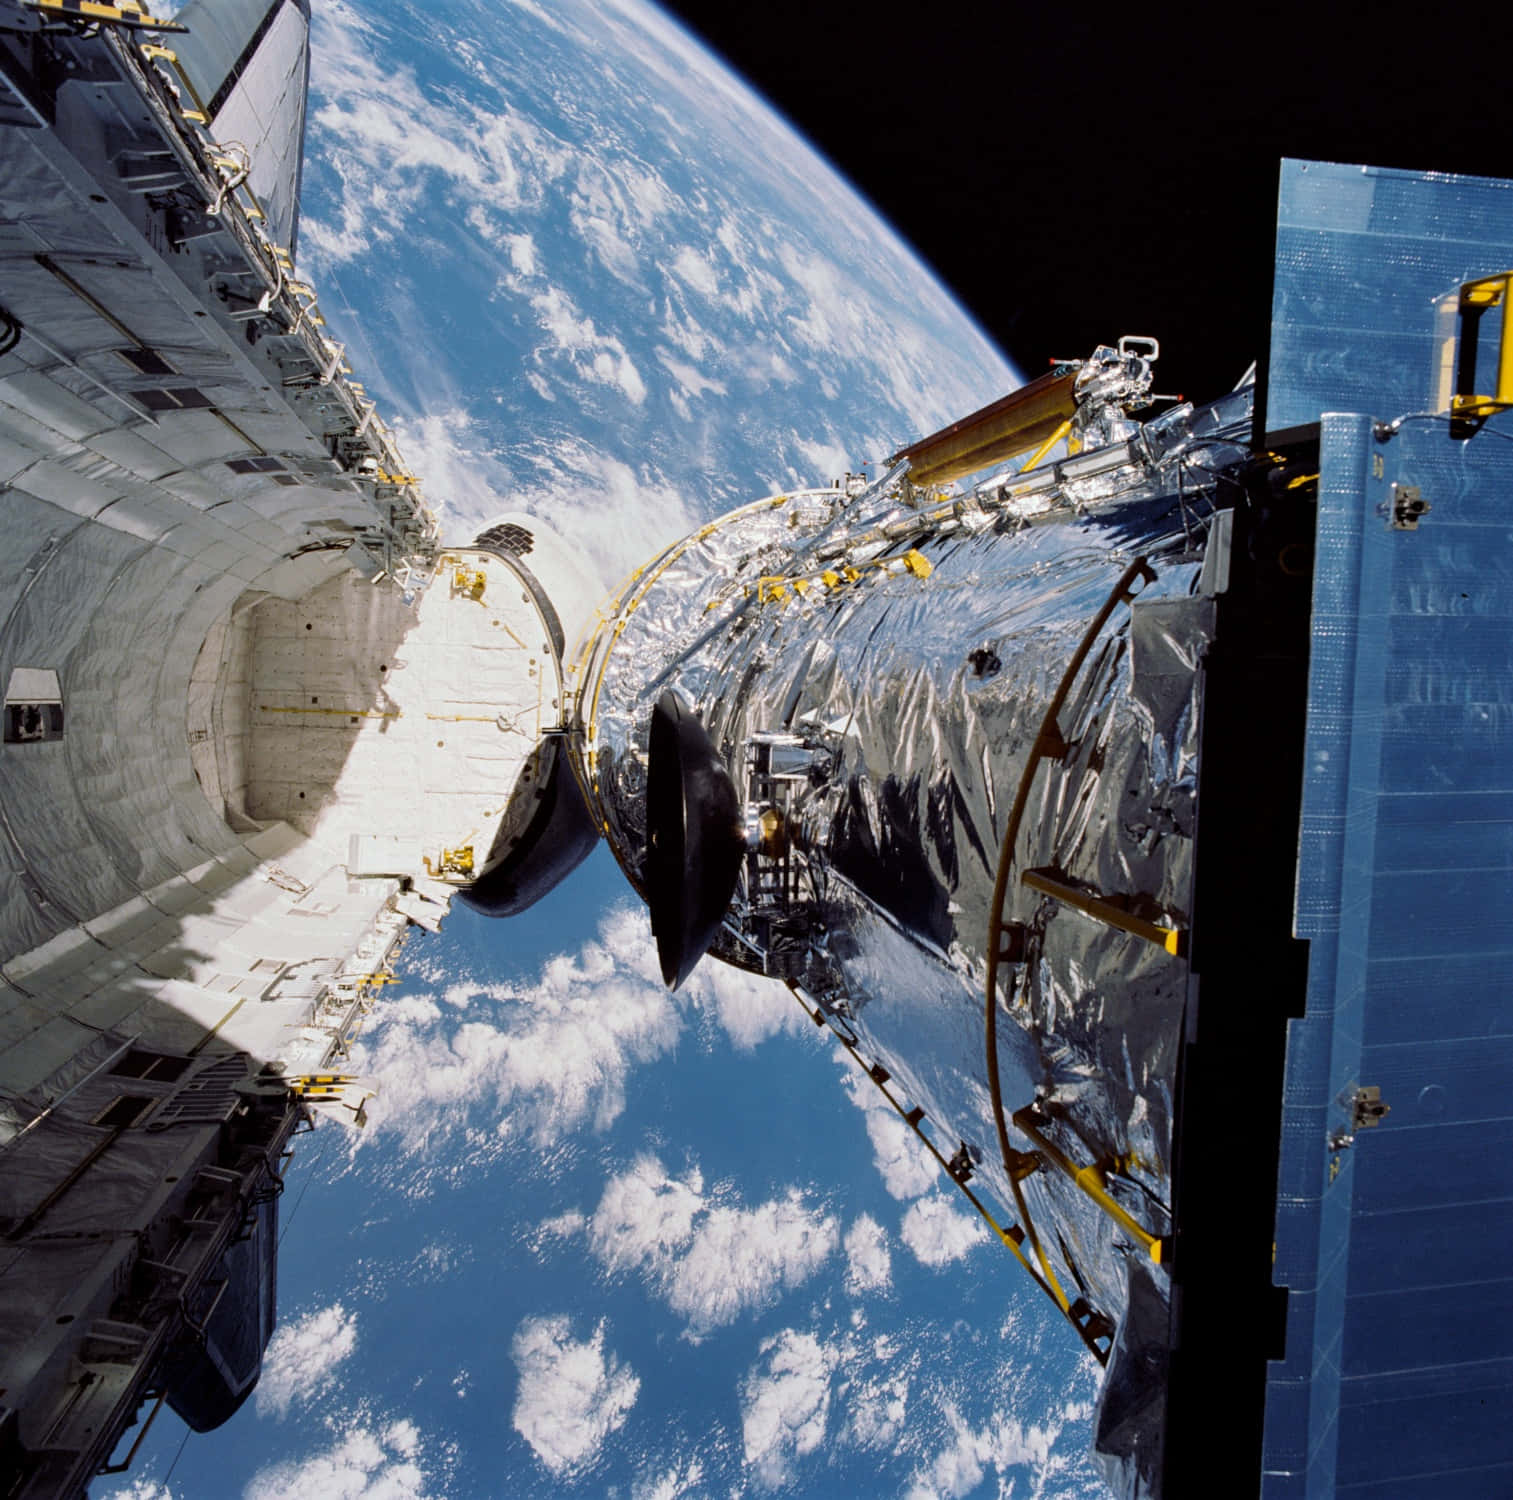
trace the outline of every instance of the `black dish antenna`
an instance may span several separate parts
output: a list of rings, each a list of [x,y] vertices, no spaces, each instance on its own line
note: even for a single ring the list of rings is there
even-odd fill
[[[675,990],[692,971],[713,940],[734,893],[745,849],[740,799],[723,762],[694,712],[675,691],[664,691],[653,710],[648,747],[646,885],[651,922],[664,982]]]

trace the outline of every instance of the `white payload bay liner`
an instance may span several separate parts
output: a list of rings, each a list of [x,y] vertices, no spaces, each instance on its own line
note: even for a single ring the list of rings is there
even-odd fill
[[[530,573],[497,549],[440,549],[435,519],[293,266],[309,21],[303,4],[193,3],[180,14],[190,33],[145,31],[133,10],[75,29],[13,0],[0,0],[0,675],[7,689],[0,766],[0,1384],[0,1467],[22,1496],[81,1494],[145,1399],[166,1399],[197,1430],[222,1422],[251,1390],[272,1325],[277,1196],[288,1140],[320,1110],[360,1122],[371,1085],[343,1071],[343,1059],[411,923],[435,932],[454,891],[486,872],[503,812],[538,740],[563,714],[560,626]],[[215,127],[234,116],[240,144],[222,143]]]

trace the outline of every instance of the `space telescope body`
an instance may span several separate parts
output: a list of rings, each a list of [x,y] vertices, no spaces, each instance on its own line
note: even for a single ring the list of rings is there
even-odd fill
[[[1070,446],[1076,457],[1049,464],[999,466],[963,494],[910,480],[911,462],[933,474],[993,451],[954,429],[904,457],[880,479],[768,497],[712,523],[652,561],[608,609],[583,658],[578,760],[609,840],[656,911],[667,878],[654,869],[657,837],[679,818],[657,813],[654,710],[669,691],[695,710],[735,793],[733,820],[747,832],[728,910],[708,946],[715,958],[786,981],[814,1016],[832,1026],[1102,1363],[1135,1298],[1164,1326],[1163,1248],[1169,1249],[1173,1120],[1191,923],[1205,650],[1214,634],[1236,492],[1250,479],[1251,385],[1199,410],[1180,404],[1142,427],[1127,414],[1150,399],[1150,344],[1128,340],[1124,350],[1102,349],[1077,372],[1055,376],[1066,408],[1049,426],[1032,391],[1018,429],[999,412],[997,447]],[[1110,1444],[1160,1443],[1159,1389],[1142,1433],[1126,1402]],[[996,943],[993,1066],[984,1045],[990,934]],[[1085,1168],[1097,1176],[1098,1202],[1076,1180]],[[687,879],[701,895],[713,872],[697,869]],[[695,794],[683,822],[705,816]]]
[[[684,978],[701,954],[785,981],[818,1024],[827,1024],[1103,1367],[1093,1447],[1116,1495],[1503,1494],[1513,1461],[1493,1412],[1508,1407],[1513,1329],[1498,1232],[1513,1199],[1505,1140],[1513,1063],[1502,1000],[1510,971],[1507,711],[1513,695],[1506,501],[1513,463],[1494,423],[1513,403],[1513,187],[1475,179],[1285,162],[1270,359],[1216,403],[1171,406],[1148,420],[1151,341],[1126,340],[899,451],[886,475],[758,499],[664,550],[608,601],[577,659],[572,754],[591,814],[649,906],[667,980]]]

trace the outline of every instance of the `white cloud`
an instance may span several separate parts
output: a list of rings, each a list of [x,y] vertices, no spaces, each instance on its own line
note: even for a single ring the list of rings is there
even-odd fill
[[[573,1340],[569,1318],[560,1315],[525,1318],[513,1337],[512,1354],[520,1377],[512,1422],[550,1472],[557,1477],[576,1477],[592,1466],[609,1436],[623,1426],[640,1390],[640,1379],[604,1348],[604,1325],[601,1321],[588,1341]]]
[[[654,237],[648,242],[648,231],[659,232],[662,219],[674,201],[674,195],[655,170],[624,160],[615,161],[612,171],[596,156],[586,155],[578,159],[569,217],[576,233],[598,263],[620,281],[639,290],[645,290],[640,260],[644,250],[654,262],[662,250]]]
[[[677,359],[667,349],[658,349],[657,354],[659,361],[673,378],[684,397],[697,398],[707,392],[722,396],[726,395],[727,387],[721,381],[708,377],[694,367]]]
[[[518,506],[521,491],[528,490],[526,509],[570,533],[578,561],[592,586],[586,604],[595,605],[634,567],[642,565],[658,548],[693,530],[695,512],[690,499],[639,453],[629,462],[575,436],[522,443],[509,452],[509,462],[475,448],[467,454],[477,476],[468,501],[456,521],[467,520],[469,537],[487,517]],[[540,370],[525,374],[541,395],[556,399]],[[504,505],[499,497],[516,491],[516,501]],[[428,484],[426,494],[441,493]],[[574,518],[576,525],[568,527],[565,518]]]
[[[517,274],[528,277],[536,274],[537,264],[537,251],[532,236],[527,233],[516,233],[508,236],[504,242],[512,266]]]
[[[638,1271],[686,1323],[685,1336],[696,1341],[750,1309],[771,1305],[783,1291],[801,1285],[831,1256],[839,1238],[835,1218],[809,1206],[798,1189],[751,1209],[706,1198],[697,1170],[682,1180],[669,1175],[657,1157],[646,1155],[608,1183],[589,1225],[590,1249],[609,1272]]]
[[[590,1249],[610,1272],[645,1269],[662,1276],[692,1236],[694,1219],[703,1208],[702,1179],[696,1170],[684,1181],[669,1176],[656,1156],[642,1155],[630,1170],[609,1180],[589,1226]]]
[[[530,123],[512,111],[489,113],[432,96],[422,89],[412,68],[394,62],[394,56],[359,8],[337,0],[315,12],[311,135],[323,138],[324,156],[343,182],[339,224],[308,215],[302,225],[304,237],[329,261],[339,264],[359,257],[375,242],[392,238],[401,224],[413,229],[420,217],[414,210],[431,194],[460,193],[464,202],[512,210],[538,198],[543,181],[561,173],[564,153]]]
[[[938,1181],[940,1169],[934,1159],[877,1088],[849,1065],[843,1079],[853,1103],[864,1112],[866,1128],[873,1150],[874,1162],[889,1193],[902,1202],[928,1193]]]
[[[173,1492],[166,1486],[144,1477],[139,1477],[124,1488],[111,1491],[108,1500],[175,1500]]]
[[[843,1383],[838,1394],[838,1403],[847,1414],[843,1438],[848,1445],[875,1452],[893,1452],[905,1430],[905,1420],[908,1413],[910,1380],[906,1373],[884,1371],[855,1377]]]
[[[682,298],[670,298],[666,305],[666,314],[660,331],[667,340],[695,362],[703,361],[709,356],[719,357],[725,353],[724,345],[708,330],[695,321],[682,307]]]
[[[999,1481],[999,1494],[1015,1490],[1015,1471],[1026,1471],[1032,1497],[1102,1493],[1103,1486],[1088,1483],[1090,1466],[1084,1454],[1058,1451],[1058,1440],[1069,1423],[1087,1419],[1082,1405],[1074,1403],[1048,1413],[1043,1420],[1027,1424],[1006,1411],[994,1410],[980,1427],[969,1422],[952,1401],[940,1402],[950,1435],[933,1457],[914,1471],[906,1495],[908,1500],[957,1500],[977,1490],[992,1468]]]
[[[975,1246],[988,1240],[988,1233],[980,1219],[959,1213],[943,1195],[934,1194],[916,1201],[905,1214],[899,1236],[923,1265],[937,1268],[964,1258]]]
[[[405,1154],[439,1159],[457,1137],[471,1132],[497,1146],[526,1134],[539,1149],[580,1128],[607,1129],[625,1108],[627,1078],[633,1067],[661,1056],[674,1046],[681,1026],[676,1008],[650,965],[655,962],[644,912],[621,907],[603,919],[599,941],[587,943],[579,953],[549,958],[535,983],[520,985],[471,983],[462,987],[471,998],[466,1010],[378,1013],[378,1026],[363,1049],[361,1066],[380,1080],[379,1096],[369,1104],[370,1137],[397,1136]],[[470,1114],[485,1108],[497,1123],[491,1130]]]
[[[821,1041],[815,1026],[785,986],[777,980],[711,960],[702,963],[686,983],[683,992],[689,1002],[711,1012],[737,1050],[747,1051],[777,1034]]]
[[[817,1449],[825,1437],[831,1399],[831,1379],[837,1356],[810,1333],[787,1329],[759,1345],[766,1365],[752,1368],[743,1383],[741,1395],[744,1458],[759,1485],[774,1490],[790,1481],[795,1461]]]
[[[841,477],[852,469],[854,461],[846,449],[836,442],[821,442],[796,439],[795,446],[808,470],[809,483],[823,485]]]
[[[511,484],[508,473],[482,470],[477,458],[480,435],[475,419],[461,404],[439,400],[421,416],[414,419],[401,418],[396,424],[396,437],[411,472],[417,476],[425,499],[444,521],[462,523],[458,541],[471,541],[475,529],[469,518],[505,508],[501,490],[507,494]],[[466,497],[465,514],[457,502]]]
[[[428,1500],[427,1478],[419,1462],[424,1450],[415,1424],[405,1419],[379,1429],[359,1421],[340,1434],[331,1448],[302,1460],[281,1462],[259,1471],[243,1490],[244,1500],[307,1500],[314,1494],[333,1500]]]
[[[748,1049],[781,1032],[822,1043],[782,984],[710,961],[700,967],[675,997],[663,985],[645,908],[625,904],[604,915],[597,936],[574,954],[553,955],[530,982],[492,983],[433,975],[434,989],[379,1008],[353,1062],[378,1080],[379,1093],[368,1105],[370,1129],[353,1139],[353,1149],[396,1138],[405,1157],[445,1164],[411,1180],[410,1190],[424,1195],[444,1181],[460,1181],[480,1164],[527,1138],[534,1150],[550,1149],[578,1130],[606,1131],[625,1110],[630,1077],[638,1066],[659,1059],[676,1047],[688,1009],[712,1018],[737,1048]]]
[[[673,1463],[669,1468],[637,1479],[632,1486],[631,1500],[679,1500],[693,1491],[704,1479],[704,1466],[700,1459],[693,1457]]]
[[[413,1458],[421,1450],[419,1430],[410,1419],[402,1419],[390,1425],[386,1430],[383,1437],[385,1444],[404,1457]]]
[[[567,356],[567,362],[578,379],[617,387],[631,402],[638,405],[644,401],[646,393],[645,383],[621,340],[613,335],[600,332],[593,318],[582,315],[569,294],[554,285],[533,293],[530,300],[541,328],[549,335],[550,344],[538,352],[538,359],[554,352]]]
[[[294,1403],[304,1401],[334,1385],[336,1368],[352,1354],[357,1342],[356,1317],[339,1302],[278,1325],[268,1345],[257,1390],[256,1401],[259,1414],[285,1418]]]
[[[707,257],[690,247],[682,247],[671,262],[671,270],[686,284],[707,298],[715,298],[719,289],[719,280],[717,272]]]
[[[537,1241],[543,1241],[547,1238],[571,1238],[583,1230],[586,1224],[585,1216],[578,1210],[570,1210],[543,1221],[537,1228]]]
[[[844,1246],[848,1262],[846,1289],[854,1294],[887,1289],[891,1283],[891,1259],[886,1230],[868,1214],[859,1216],[845,1236]]]
[[[695,1337],[735,1320],[743,1310],[772,1304],[781,1288],[794,1288],[808,1278],[832,1254],[838,1238],[836,1220],[811,1211],[795,1190],[786,1199],[769,1201],[753,1209],[720,1207],[711,1211],[697,1230],[688,1251],[677,1264],[666,1290],[670,1308],[687,1319],[690,1334]]]

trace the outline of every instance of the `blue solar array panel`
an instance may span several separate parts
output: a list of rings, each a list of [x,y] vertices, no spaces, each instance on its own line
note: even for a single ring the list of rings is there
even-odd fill
[[[1322,163],[1284,161],[1279,199],[1267,421],[1273,431],[1316,421],[1321,412],[1359,412],[1388,417],[1427,409],[1435,370],[1433,300],[1475,276],[1513,268],[1513,182]]]
[[[1289,162],[1283,167],[1268,425],[1274,430],[1324,417],[1296,933],[1311,942],[1306,1016],[1289,1027],[1274,1280],[1289,1288],[1287,1354],[1267,1382],[1264,1496],[1513,1497],[1513,899],[1513,412],[1492,419],[1478,436],[1455,442],[1445,421],[1413,415],[1384,440],[1372,424],[1427,410],[1434,372],[1433,301],[1467,279],[1513,269],[1513,183]],[[1351,1133],[1355,1091],[1375,1085],[1391,1113],[1333,1147],[1331,1133]],[[1413,530],[1392,525],[1397,486],[1414,486],[1430,507]]]

